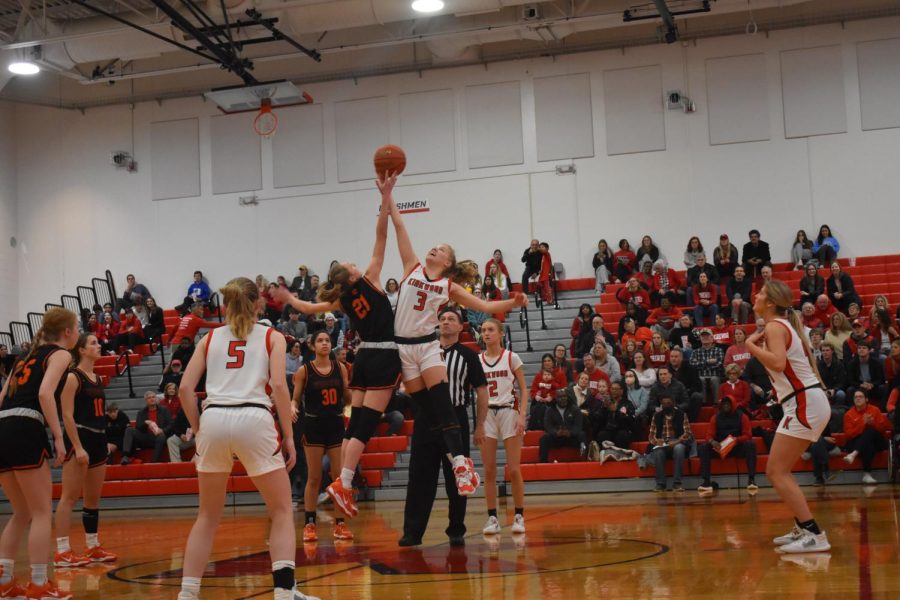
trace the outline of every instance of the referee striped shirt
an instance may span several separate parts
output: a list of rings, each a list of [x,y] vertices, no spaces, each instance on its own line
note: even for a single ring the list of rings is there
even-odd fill
[[[442,348],[448,376],[451,397],[454,407],[465,407],[472,398],[472,389],[487,385],[486,377],[477,354],[473,350],[458,342],[447,348]]]

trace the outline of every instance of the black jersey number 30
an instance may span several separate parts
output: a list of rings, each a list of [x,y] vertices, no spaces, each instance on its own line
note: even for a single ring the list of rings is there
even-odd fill
[[[233,361],[229,362],[225,365],[227,369],[239,369],[243,367],[245,359],[245,352],[243,348],[246,346],[246,341],[241,340],[230,341],[228,348],[228,356],[234,359]]]

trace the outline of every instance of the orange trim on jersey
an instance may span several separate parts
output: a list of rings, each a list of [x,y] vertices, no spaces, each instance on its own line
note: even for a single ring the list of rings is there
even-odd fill
[[[331,370],[327,373],[321,372],[315,365],[313,360],[306,364],[313,368],[313,369],[318,375],[322,377],[326,377],[330,376],[334,373],[336,360],[330,360]]]
[[[19,471],[36,469],[41,467],[46,461],[50,459],[50,453],[45,449],[43,449],[40,458],[39,462],[33,465],[9,467],[5,469],[0,470],[0,473],[3,473],[11,471]]]
[[[393,384],[386,386],[356,386],[348,385],[348,389],[353,390],[360,390],[364,391],[373,390],[395,389],[400,382],[402,378],[402,373],[398,374]]]
[[[789,359],[787,359],[785,367],[784,374],[791,385],[796,395],[794,397],[797,405],[796,414],[797,418],[806,428],[811,429],[807,415],[807,400],[805,386],[799,379],[794,372]]]
[[[398,285],[398,294],[399,292],[399,285],[402,285],[409,277],[412,273],[414,271],[420,266],[421,266],[420,262],[417,261],[410,271],[404,275],[401,281]]]
[[[386,293],[384,290],[378,289],[367,276],[364,275],[362,278],[369,286],[372,289],[376,292],[386,297]],[[399,283],[398,285],[398,292],[399,290]]]

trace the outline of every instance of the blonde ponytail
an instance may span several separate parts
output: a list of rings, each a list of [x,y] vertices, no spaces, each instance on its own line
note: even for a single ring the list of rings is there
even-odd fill
[[[800,315],[793,308],[793,299],[790,287],[782,281],[773,279],[765,284],[766,296],[776,307],[776,314],[788,320],[801,342],[811,368],[819,381],[824,387],[824,383],[818,369],[816,360],[811,350]]]
[[[338,300],[344,292],[345,288],[349,283],[350,275],[350,270],[340,263],[335,263],[330,269],[326,282],[322,283],[319,287],[317,294],[317,298],[320,302],[333,303]]]
[[[238,277],[230,281],[223,287],[219,291],[223,298],[226,314],[226,321],[234,335],[239,339],[246,340],[257,320],[257,303],[260,297],[259,287],[252,281],[245,277]]]
[[[25,365],[45,342],[57,342],[66,329],[78,327],[78,316],[73,312],[63,308],[55,307],[48,310],[43,316],[42,325],[38,330],[33,338],[29,352],[22,358],[17,361],[9,378],[7,397],[11,397],[15,394],[18,384],[18,377]]]

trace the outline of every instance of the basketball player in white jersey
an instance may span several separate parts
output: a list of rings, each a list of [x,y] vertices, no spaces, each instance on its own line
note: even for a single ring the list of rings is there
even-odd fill
[[[514,307],[527,306],[527,297],[519,292],[508,300],[487,302],[472,295],[462,286],[480,279],[479,267],[472,261],[457,262],[453,248],[444,243],[429,249],[424,265],[419,262],[402,219],[391,194],[396,175],[377,184],[383,195],[383,206],[388,206],[397,237],[398,246],[405,274],[399,290],[394,323],[395,339],[399,347],[402,369],[402,376],[406,390],[420,405],[433,428],[442,430],[444,441],[456,475],[458,492],[463,496],[472,495],[479,485],[479,479],[470,459],[463,455],[460,429],[452,405],[447,374],[437,335],[439,309],[450,301],[488,314],[509,312]]]
[[[184,410],[196,438],[200,504],[198,516],[189,536],[185,550],[182,584],[177,600],[196,600],[199,596],[201,578],[208,561],[216,529],[223,511],[227,483],[233,467],[233,456],[237,456],[263,497],[271,520],[269,542],[275,600],[310,599],[295,590],[295,568],[296,536],[288,471],[296,461],[290,404],[285,373],[286,343],[282,335],[269,327],[256,323],[256,307],[260,291],[252,280],[241,277],[233,280],[220,290],[225,305],[227,326],[211,331],[199,342],[181,382],[180,390]],[[206,371],[206,397],[199,417],[194,389]],[[273,414],[273,400],[281,432],[280,441]]]
[[[525,430],[525,418],[529,394],[525,382],[522,359],[516,354],[502,347],[503,325],[498,320],[490,318],[482,324],[481,333],[486,349],[479,357],[488,383],[489,407],[484,426],[484,437],[479,445],[484,466],[485,483],[484,488],[489,517],[482,533],[489,535],[500,534],[501,528],[497,515],[497,462],[496,457],[498,441],[502,441],[506,450],[506,462],[515,505],[515,514],[511,531],[515,534],[525,533],[524,507],[524,483],[520,467],[522,446]]]
[[[795,517],[795,525],[791,532],[772,540],[780,553],[824,552],[831,548],[825,533],[820,530],[809,508],[806,499],[791,472],[793,466],[809,444],[818,440],[830,417],[830,406],[798,314],[793,309],[793,301],[790,288],[780,280],[769,280],[755,296],[754,313],[766,322],[765,329],[750,336],[746,341],[748,351],[764,365],[772,382],[776,397],[783,409],[784,415],[778,426],[768,459],[766,476]]]

